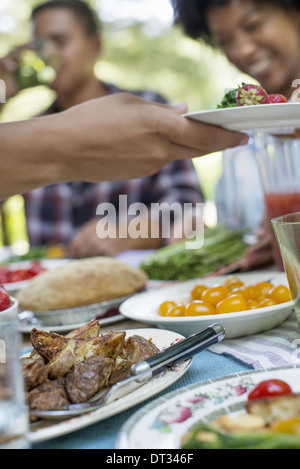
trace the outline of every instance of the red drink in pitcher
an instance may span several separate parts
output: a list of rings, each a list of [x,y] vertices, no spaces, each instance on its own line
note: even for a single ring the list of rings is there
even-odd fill
[[[300,212],[300,193],[294,192],[296,193],[265,193],[265,201],[269,219],[275,218],[287,214],[296,212]],[[274,259],[277,266],[280,270],[284,270],[282,260],[277,242],[274,233],[271,227],[272,232],[273,246]]]

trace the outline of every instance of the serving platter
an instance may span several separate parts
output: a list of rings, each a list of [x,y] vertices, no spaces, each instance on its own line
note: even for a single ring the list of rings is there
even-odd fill
[[[294,392],[300,392],[299,365],[263,370],[250,371],[237,373],[223,377],[192,384],[192,385],[174,391],[154,400],[132,415],[122,427],[117,438],[116,449],[180,449],[182,436],[199,421],[208,424],[218,416],[222,414],[236,414],[245,412],[244,408],[248,393],[255,385],[264,380],[271,379],[280,379],[288,383]]]
[[[41,321],[42,325],[46,327],[69,326],[73,324],[89,322],[91,319],[104,317],[109,312],[117,312],[121,303],[133,295],[126,295],[124,296],[88,305],[78,307],[59,309],[55,309],[47,311],[35,311],[34,314],[38,321]]]
[[[138,389],[126,396],[122,397],[115,401],[110,403],[99,409],[81,416],[68,419],[61,421],[49,421],[41,420],[31,425],[29,439],[32,444],[38,443],[67,434],[94,424],[108,418],[147,400],[162,391],[169,386],[174,383],[186,373],[192,362],[192,358],[187,360],[172,368],[162,372]],[[126,332],[126,337],[137,334],[148,339],[152,339],[152,341],[160,350],[169,346],[178,340],[182,339],[182,335],[167,330],[151,329],[133,329]]]
[[[286,320],[294,310],[294,303],[291,301],[273,306],[233,313],[207,315],[203,316],[183,317],[171,317],[159,316],[158,311],[159,305],[165,301],[171,300],[186,303],[190,300],[190,293],[192,289],[196,284],[201,283],[207,285],[208,287],[220,284],[228,277],[224,275],[190,280],[173,286],[150,291],[133,296],[120,305],[120,313],[130,319],[148,324],[152,324],[161,327],[180,333],[187,336],[215,322],[222,324],[226,331],[226,339],[250,335],[265,331],[274,328]],[[238,278],[243,281],[245,285],[252,285],[258,282],[267,280],[275,284],[281,284],[288,285],[287,279],[284,272],[263,271],[259,273],[239,274]]]
[[[39,259],[35,260],[15,262],[7,264],[0,265],[0,269],[2,267],[9,268],[14,271],[18,269],[26,269],[30,267],[33,263],[37,262],[41,264],[41,266],[48,270],[56,268],[64,264],[70,260],[68,259]],[[25,280],[17,282],[3,283],[4,286],[11,296],[13,296],[21,289],[25,287],[28,283],[30,279],[29,280]]]
[[[24,312],[27,313],[22,316],[23,312],[19,314],[19,323],[18,328],[20,332],[26,334],[30,334],[31,330],[34,328],[45,330],[48,332],[62,333],[66,333],[82,326],[86,323],[85,322],[75,323],[64,325],[58,325],[46,326],[41,320],[37,318],[33,312]],[[107,317],[101,317],[101,326],[103,327],[114,324],[119,322],[124,321],[124,316],[118,313]]]
[[[293,133],[294,129],[299,127],[300,103],[281,103],[279,104],[271,104],[248,106],[227,108],[204,111],[199,111],[185,114],[186,117],[208,124],[219,126],[227,129],[236,131],[259,130],[263,130],[266,132]]]

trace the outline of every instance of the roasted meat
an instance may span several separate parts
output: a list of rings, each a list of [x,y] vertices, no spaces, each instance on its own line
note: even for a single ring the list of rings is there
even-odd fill
[[[124,332],[110,332],[93,339],[77,339],[75,352],[76,356],[76,361],[77,363],[85,360],[90,357],[95,355],[100,356],[105,358],[109,358],[116,359],[120,352],[124,342],[126,333]]]
[[[131,361],[132,363],[136,363],[140,361],[144,360],[155,354],[159,352],[159,350],[151,341],[144,338],[138,335],[135,335],[128,338],[125,342],[120,354],[121,358]]]
[[[114,384],[125,378],[129,375],[131,370],[131,366],[136,363],[144,360],[159,352],[159,349],[149,340],[137,335],[134,335],[126,340],[120,352],[120,356],[116,360],[115,368],[114,369],[109,380],[109,384],[113,385]]]
[[[83,338],[90,339],[98,337],[100,333],[100,327],[99,320],[95,319],[93,319],[88,323],[73,331],[66,335],[67,338]]]
[[[50,379],[54,379],[65,376],[69,372],[71,371],[74,366],[76,362],[75,348],[76,348],[76,339],[70,339],[62,349],[52,359],[47,366],[48,370],[48,376]]]
[[[85,402],[105,387],[115,384],[128,376],[133,364],[146,359],[160,351],[150,340],[138,335],[130,337],[126,340],[126,332],[109,332],[99,336],[100,327],[99,321],[95,319],[65,336],[33,329],[31,335],[33,350],[29,358],[23,360],[23,369],[29,409],[50,410],[66,406],[71,403],[80,403]]]
[[[64,337],[58,334],[41,331],[34,328],[31,332],[31,342],[36,352],[46,359],[46,360],[50,360],[67,344],[70,339]]]
[[[27,393],[27,401],[30,409],[36,409],[43,410],[50,409],[55,409],[69,405],[70,403],[67,396],[65,388],[65,378],[60,378],[53,381],[48,380],[36,388]]]
[[[22,361],[22,367],[25,383],[25,387],[26,391],[29,391],[40,385],[47,380],[48,375],[48,371],[43,359],[39,358],[35,359],[31,358],[24,358]]]
[[[134,363],[129,360],[128,360],[118,357],[115,362],[115,365],[111,375],[110,376],[109,381],[109,385],[112,385],[126,378],[130,373],[132,364]]]
[[[93,396],[103,387],[107,384],[110,375],[115,365],[114,360],[97,356],[92,356],[84,361],[76,364],[72,372],[68,373],[66,377],[66,391],[69,398],[72,403],[81,403],[86,401]]]

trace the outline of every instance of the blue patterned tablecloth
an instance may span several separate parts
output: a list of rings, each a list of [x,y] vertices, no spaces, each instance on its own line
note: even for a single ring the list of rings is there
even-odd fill
[[[33,449],[115,449],[115,445],[118,433],[124,422],[146,403],[162,395],[193,383],[242,371],[253,370],[252,366],[244,364],[233,358],[218,355],[206,350],[194,357],[192,365],[183,377],[163,392],[141,404],[103,421],[83,429],[52,440],[33,445]]]
[[[194,357],[191,367],[178,381],[158,395],[132,408],[98,423],[61,437],[33,445],[33,449],[104,449],[111,450],[115,449],[117,437],[122,425],[138,410],[147,403],[164,394],[195,383],[229,375],[234,373],[275,366],[281,366],[289,364],[300,364],[300,333],[298,324],[293,312],[289,319],[282,324],[272,330],[251,336],[230,340],[225,340],[211,348],[200,353]],[[145,255],[144,251],[124,252],[119,258],[123,262],[138,266]]]

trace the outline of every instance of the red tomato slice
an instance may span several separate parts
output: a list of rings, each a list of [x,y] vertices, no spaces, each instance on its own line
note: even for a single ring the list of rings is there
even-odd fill
[[[43,267],[39,261],[34,261],[27,269],[21,268],[15,269],[7,267],[0,268],[0,284],[9,283],[13,283],[28,280],[42,272],[48,269]]]
[[[27,280],[29,277],[26,269],[18,269],[12,272],[11,273],[9,281],[10,283],[19,282],[25,280]]]
[[[6,309],[10,307],[12,303],[11,302],[10,297],[8,293],[5,288],[1,285],[0,288],[0,311],[6,310]]]
[[[37,262],[33,262],[29,269],[27,271],[30,276],[34,276],[42,272],[46,271],[46,268],[42,266],[40,262],[36,261]]]
[[[277,379],[272,379],[263,381],[258,384],[249,392],[248,396],[248,400],[252,400],[257,399],[274,396],[290,394],[292,393],[291,387],[285,382],[281,380]]]

